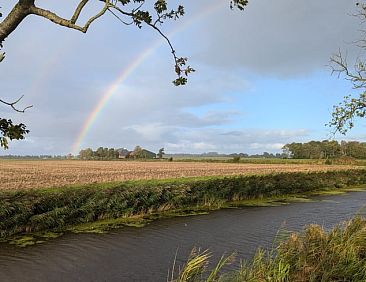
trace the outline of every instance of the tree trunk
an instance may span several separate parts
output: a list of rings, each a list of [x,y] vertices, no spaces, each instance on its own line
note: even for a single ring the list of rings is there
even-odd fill
[[[4,20],[0,24],[0,45],[18,26],[30,13],[30,8],[35,5],[34,4],[35,0],[19,0],[12,10]]]

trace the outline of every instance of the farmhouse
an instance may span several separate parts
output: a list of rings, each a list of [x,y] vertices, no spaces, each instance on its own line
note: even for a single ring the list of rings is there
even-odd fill
[[[128,149],[124,148],[119,148],[121,149],[117,149],[117,151],[119,154],[119,158],[122,159],[126,158],[130,152]]]
[[[137,159],[152,159],[156,158],[156,154],[150,151],[145,149],[130,151],[128,149],[124,148],[121,148],[117,150],[119,154],[119,158],[122,159],[130,158]]]

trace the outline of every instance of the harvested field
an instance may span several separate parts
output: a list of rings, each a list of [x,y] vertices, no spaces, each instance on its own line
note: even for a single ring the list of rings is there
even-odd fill
[[[247,175],[260,174],[264,174],[280,172],[300,172],[323,171],[351,169],[358,167],[349,166],[312,165],[294,164],[245,164],[182,162],[148,162],[126,161],[53,161],[47,160],[43,161],[19,160],[0,160],[0,189],[18,189],[52,187],[58,187],[75,184],[81,184],[111,182],[128,180],[149,179],[160,179],[190,177],[211,176]]]

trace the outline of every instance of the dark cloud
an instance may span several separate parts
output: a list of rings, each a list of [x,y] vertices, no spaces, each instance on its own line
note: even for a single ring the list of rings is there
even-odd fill
[[[239,67],[262,74],[269,74],[277,76],[289,76],[303,74],[323,68],[328,63],[330,55],[340,48],[346,47],[353,53],[350,43],[359,38],[360,34],[358,28],[359,19],[349,15],[355,12],[356,1],[334,0],[316,0],[304,1],[282,0],[273,1],[257,0],[251,2],[243,13],[229,11],[224,9],[204,24],[205,34],[200,37],[200,43],[204,46],[196,58],[202,60],[211,66],[213,64],[221,68]]]

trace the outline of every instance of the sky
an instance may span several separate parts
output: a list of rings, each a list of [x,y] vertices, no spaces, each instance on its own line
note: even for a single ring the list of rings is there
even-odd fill
[[[94,23],[86,34],[58,26],[44,19],[33,16],[27,18],[4,42],[5,59],[0,66],[1,83],[0,88],[1,98],[11,101],[25,95],[19,106],[34,105],[22,115],[0,104],[0,116],[25,123],[30,131],[25,140],[10,142],[10,150],[0,151],[0,155],[78,154],[79,149],[105,147],[133,149],[137,144],[154,152],[164,147],[166,153],[201,153],[211,151],[226,153],[242,152],[252,154],[267,152],[281,152],[281,147],[287,143],[329,139],[366,141],[365,120],[359,120],[350,134],[333,136],[326,124],[331,120],[332,107],[342,101],[342,97],[352,93],[350,82],[331,74],[329,58],[339,50],[346,51],[349,61],[363,54],[353,43],[360,38],[362,25],[353,15],[356,11],[356,0],[310,0],[304,1],[282,0],[273,1],[251,0],[245,11],[229,10],[229,0],[202,0],[198,1],[170,1],[171,8],[183,3],[187,14],[176,22],[167,22],[160,28],[169,36],[179,56],[188,57],[190,65],[196,69],[185,87],[176,87],[171,83],[175,78],[172,56],[167,45],[154,30],[123,25],[109,13]],[[77,2],[72,0],[62,2],[38,0],[36,5],[49,9],[69,18]],[[99,6],[92,1],[82,15],[81,22],[96,12]],[[5,16],[16,2],[12,0],[2,4],[2,11]]]

